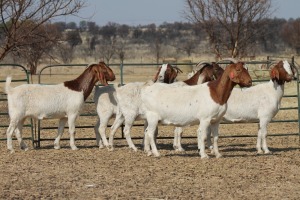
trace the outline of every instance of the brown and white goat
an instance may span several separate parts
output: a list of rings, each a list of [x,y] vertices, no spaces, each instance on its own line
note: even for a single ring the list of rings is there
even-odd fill
[[[270,153],[267,144],[266,140],[267,132],[267,127],[269,123],[272,119],[278,112],[280,108],[280,104],[284,93],[284,86],[285,82],[289,82],[296,78],[296,74],[293,70],[288,61],[284,60],[285,61],[279,61],[270,71],[270,81],[266,83],[259,84],[252,87],[241,90],[242,89],[235,88],[233,89],[230,97],[227,103],[227,110],[223,118],[226,122],[255,122],[259,121],[259,126],[256,149],[258,153]],[[208,146],[211,146],[210,135],[209,133],[208,138]]]
[[[244,67],[244,62],[239,62],[237,63],[231,64],[226,67],[223,74],[216,80],[206,83],[194,86],[172,87],[172,84],[170,85],[155,83],[149,86],[144,86],[141,90],[141,116],[147,120],[148,126],[145,132],[145,151],[150,155],[159,156],[154,139],[154,132],[158,124],[159,123],[168,125],[183,126],[198,124],[200,123],[197,134],[198,140],[198,146],[200,149],[200,155],[202,159],[208,157],[205,151],[204,144],[207,134],[207,130],[210,126],[214,137],[214,152],[217,158],[221,156],[219,152],[217,142],[219,125],[222,118],[226,111],[228,99],[234,86],[237,84],[241,86],[252,86],[252,81],[248,72]],[[152,152],[150,149],[151,145]]]
[[[64,82],[60,84],[54,85],[26,84],[18,86],[14,88],[10,87],[11,81],[11,77],[7,77],[5,88],[7,93],[10,122],[7,132],[7,148],[12,152],[14,152],[12,144],[12,135],[14,131],[20,145],[21,149],[26,150],[28,149],[22,138],[22,128],[26,118],[33,118],[41,120],[43,119],[54,118],[59,119],[58,133],[54,143],[54,149],[60,149],[60,139],[62,135],[65,124],[68,121],[70,137],[70,145],[73,150],[78,149],[75,145],[75,121],[85,101],[90,94],[96,82],[100,82],[104,85],[108,85],[107,81],[115,81],[115,76],[113,72],[103,61],[98,64],[92,64],[88,66],[80,76],[73,80]]]

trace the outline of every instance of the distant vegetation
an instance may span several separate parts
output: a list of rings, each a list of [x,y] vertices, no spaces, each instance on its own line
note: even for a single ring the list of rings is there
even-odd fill
[[[78,25],[73,22],[68,23],[62,22],[57,22],[52,24],[52,28],[56,34],[60,36],[60,41],[54,46],[45,55],[44,59],[50,58],[60,63],[70,63],[76,58],[81,58],[88,61],[88,57],[94,60],[104,59],[106,63],[115,62],[120,62],[128,60],[133,60],[159,62],[163,59],[170,58],[178,59],[181,57],[187,58],[192,56],[195,57],[208,54],[213,55],[214,53],[209,43],[207,35],[201,28],[190,23],[183,23],[179,22],[171,23],[164,23],[159,26],[152,24],[141,26],[132,26],[109,23],[104,26],[99,26],[94,22],[81,21]],[[286,54],[287,52],[293,54],[300,54],[300,18],[295,20],[276,19],[266,19],[264,35],[255,39],[255,48],[250,50],[244,57],[249,57],[258,56],[261,54]],[[11,55],[11,59],[18,59]],[[229,56],[225,54],[223,57]]]
[[[266,55],[300,55],[300,18],[287,20],[276,18],[272,19],[264,16],[269,11],[270,1],[264,1],[263,5],[257,4],[262,1],[235,1],[228,7],[218,6],[224,1],[210,1],[206,8],[204,4],[194,4],[204,0],[186,0],[190,7],[186,14],[190,16],[189,22],[164,23],[158,26],[154,24],[134,26],[110,22],[103,26],[99,26],[95,22],[87,21],[82,21],[78,24],[71,22],[52,22],[55,16],[71,14],[78,12],[83,5],[83,1],[79,1],[75,4],[70,4],[71,8],[64,11],[64,4],[60,5],[61,9],[50,0],[45,0],[50,4],[41,4],[42,9],[38,9],[34,13],[35,5],[28,4],[24,1],[12,4],[7,4],[6,10],[0,14],[2,17],[0,21],[0,62],[11,62],[25,64],[34,74],[38,65],[42,63],[76,63],[83,62],[88,63],[103,60],[107,63],[134,62],[146,62],[157,63],[165,61],[175,61],[190,60],[206,56],[216,60],[227,57],[236,57],[246,59]],[[220,8],[226,8],[224,16],[220,14],[221,10],[212,15],[212,10]],[[40,10],[50,10],[54,11],[33,15]],[[237,12],[235,3],[241,7]],[[252,17],[255,10],[257,18]],[[201,12],[209,16],[201,16]],[[23,7],[17,4],[24,3]],[[46,19],[39,17],[45,15]],[[63,1],[56,1],[63,4]]]
[[[159,26],[152,24],[141,26],[132,26],[109,23],[104,26],[99,26],[94,22],[81,21],[78,25],[73,22],[66,23],[62,22],[53,23],[51,27],[51,33],[60,38],[59,42],[48,47],[45,43],[42,47],[35,45],[36,53],[34,53],[35,49],[31,48],[32,54],[34,55],[40,52],[40,48],[48,48],[47,52],[44,52],[41,60],[39,56],[37,61],[43,61],[49,63],[49,58],[54,63],[70,63],[79,58],[86,62],[90,60],[98,60],[102,59],[108,63],[116,63],[136,60],[139,62],[161,62],[165,59],[171,59],[175,60],[184,58],[195,57],[200,57],[204,55],[214,55],[213,49],[210,45],[207,35],[201,28],[190,23],[183,23],[179,22],[171,23],[165,23]],[[255,42],[255,48],[251,49],[247,54],[243,55],[244,58],[270,54],[272,55],[293,54],[300,54],[300,18],[295,20],[276,19],[265,19],[264,35],[256,38]],[[13,59],[17,62],[26,62],[27,57],[21,59],[18,55],[10,54],[5,60]],[[222,57],[229,57],[225,53]]]

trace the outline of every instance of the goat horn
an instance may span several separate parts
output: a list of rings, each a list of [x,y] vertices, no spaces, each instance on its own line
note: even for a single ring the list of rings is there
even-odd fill
[[[177,70],[177,74],[179,72],[183,73],[182,70],[179,70],[181,69],[176,66],[172,67]]]
[[[238,60],[237,60],[233,58],[226,58],[222,59],[222,61],[227,61],[225,60],[230,61],[233,63],[238,63]]]
[[[272,69],[277,63],[276,61],[271,61],[273,62],[270,62],[268,66],[269,66],[268,69]]]
[[[202,61],[198,63],[197,64],[195,67],[196,71],[198,71],[202,69],[206,64],[210,65],[211,63],[212,62]]]

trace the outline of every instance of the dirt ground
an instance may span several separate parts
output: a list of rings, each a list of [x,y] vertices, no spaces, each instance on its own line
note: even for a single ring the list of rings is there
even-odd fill
[[[121,135],[120,130],[116,135],[115,150],[99,149],[94,140],[77,140],[81,138],[95,138],[93,129],[89,128],[77,129],[76,144],[80,150],[72,151],[69,146],[69,138],[66,130],[61,145],[62,149],[58,150],[53,149],[53,141],[57,130],[44,130],[41,134],[43,139],[50,139],[50,141],[41,141],[41,148],[33,148],[30,140],[25,141],[30,149],[25,152],[19,149],[17,141],[13,141],[16,152],[11,155],[6,148],[6,141],[0,141],[0,199],[121,199],[223,199],[299,199],[300,193],[300,143],[298,134],[299,130],[298,123],[291,123],[271,123],[268,128],[269,135],[268,144],[272,154],[266,155],[258,155],[255,148],[256,144],[257,124],[241,124],[221,125],[219,145],[222,158],[216,159],[211,153],[209,159],[201,159],[197,150],[196,138],[184,138],[182,142],[186,152],[175,152],[172,147],[172,139],[158,139],[158,148],[162,157],[157,158],[149,157],[143,152],[140,139],[133,140],[139,150],[135,152],[128,149],[125,139],[120,139]],[[278,114],[274,119],[294,119],[298,117],[297,110],[287,110]],[[173,126],[159,126],[159,136],[172,138],[173,134]],[[89,118],[79,117],[75,125],[94,125],[97,118],[93,116]],[[197,126],[184,128],[184,137],[196,137]],[[282,106],[297,106],[297,98],[283,100]],[[142,127],[133,127],[132,136],[136,138],[141,137],[143,132]],[[0,138],[5,138],[6,128],[1,128]],[[8,116],[2,116],[1,123],[7,124]],[[28,128],[24,128],[24,137],[30,136]],[[56,121],[45,121],[46,125],[55,125]],[[293,89],[287,87],[286,94],[293,93]],[[93,112],[96,108],[84,108],[89,112]],[[252,137],[231,137],[243,135]],[[295,88],[295,83],[290,84]]]
[[[53,141],[43,141],[40,149],[33,149],[28,140],[26,142],[31,148],[26,153],[18,148],[17,141],[13,141],[17,152],[10,154],[6,149],[6,142],[0,142],[0,152],[1,156],[0,163],[0,199],[299,199],[300,193],[300,156],[299,136],[274,136],[268,138],[269,147],[273,153],[269,155],[258,155],[255,149],[256,137],[239,138],[233,137],[219,139],[220,152],[224,157],[217,159],[212,155],[209,159],[200,159],[195,138],[183,139],[183,147],[187,150],[183,153],[172,151],[172,139],[162,139],[158,141],[158,148],[161,154],[159,158],[149,157],[142,151],[140,138],[133,141],[139,149],[137,153],[129,150],[124,139],[115,140],[115,149],[112,153],[106,149],[98,149],[93,140],[75,141],[80,150],[76,151],[70,149],[68,140],[62,141],[60,150],[53,149]],[[255,136],[257,124],[241,124],[239,125],[220,125],[221,136],[250,132]],[[280,129],[286,130],[287,134],[297,131],[297,123],[284,126],[276,124],[270,124],[270,132]],[[173,127],[160,127],[160,136],[172,136]],[[93,136],[93,132],[90,128],[80,131],[77,136]],[[185,136],[195,136],[196,127],[185,128]],[[133,132],[140,135],[142,131],[140,127],[134,127]],[[68,139],[67,133],[64,138]]]

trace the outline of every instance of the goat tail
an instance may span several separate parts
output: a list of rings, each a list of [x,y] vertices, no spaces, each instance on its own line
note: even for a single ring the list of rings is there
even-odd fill
[[[6,78],[5,88],[5,92],[8,94],[11,92],[12,88],[10,84],[11,84],[12,78],[13,77],[9,76]]]

